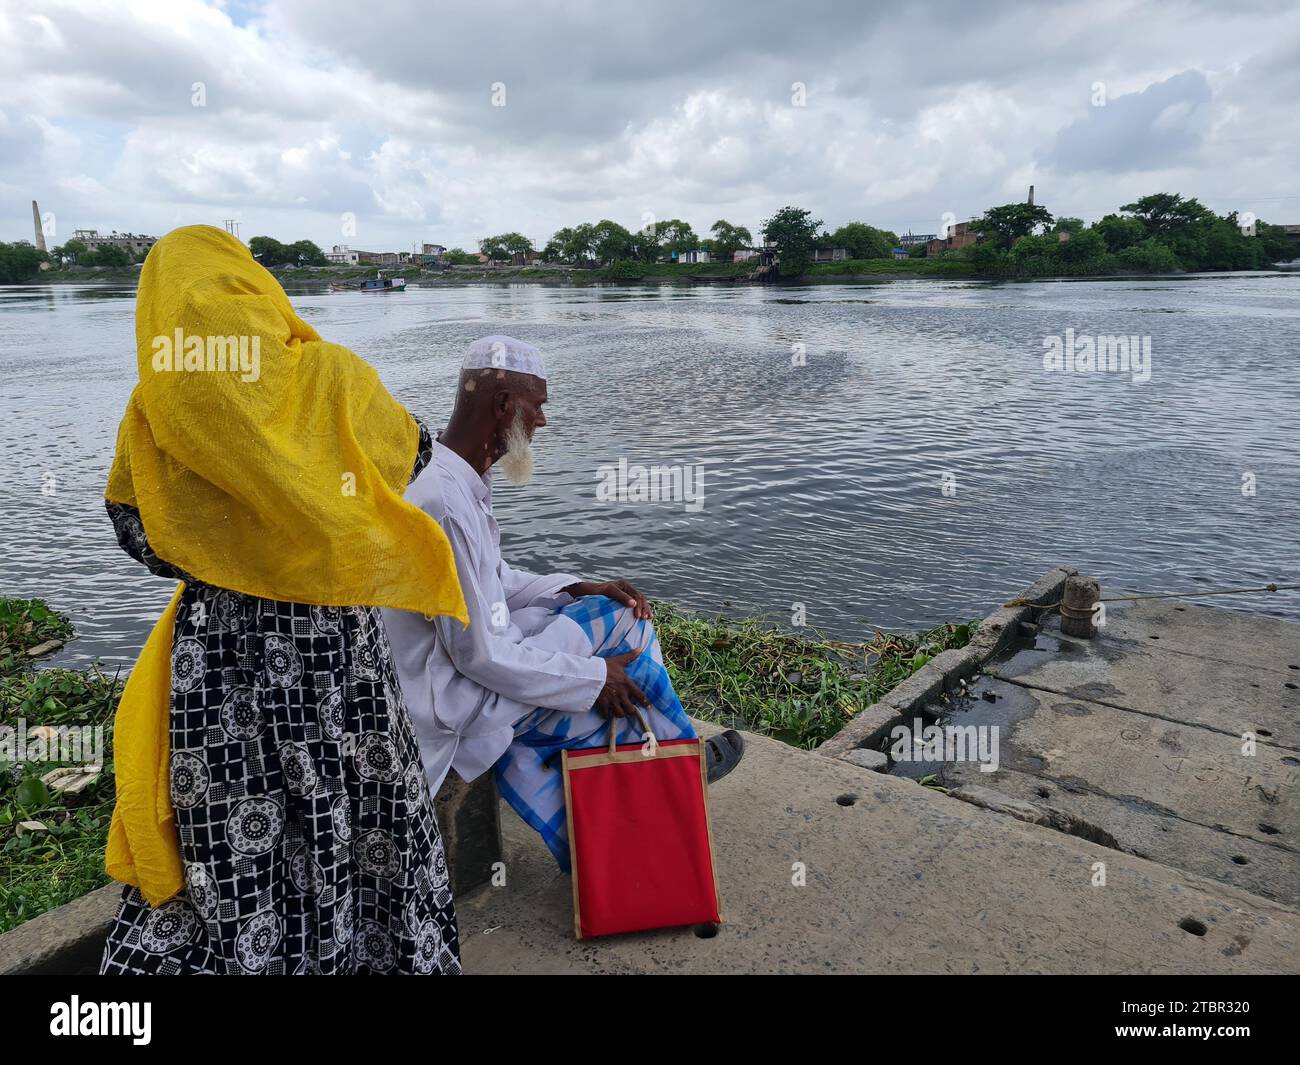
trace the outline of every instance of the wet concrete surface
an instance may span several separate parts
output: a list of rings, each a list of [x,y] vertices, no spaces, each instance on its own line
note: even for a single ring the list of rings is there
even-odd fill
[[[1057,619],[1029,628],[963,692],[923,707],[925,724],[998,729],[996,769],[988,772],[990,760],[944,742],[942,757],[907,760],[915,745],[881,742],[880,748],[891,752],[890,774],[924,779],[978,804],[1029,803],[1036,812],[1014,807],[1018,816],[1296,906],[1300,898],[1300,625],[1179,603],[1149,601],[1109,606],[1106,626],[1091,640],[1062,636]]]

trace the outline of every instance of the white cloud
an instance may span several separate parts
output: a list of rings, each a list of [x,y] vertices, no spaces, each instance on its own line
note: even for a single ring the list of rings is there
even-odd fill
[[[607,217],[638,226],[643,213],[687,219],[702,233],[719,216],[751,227],[786,202],[807,207],[832,226],[855,218],[900,230],[933,231],[945,210],[964,217],[1038,187],[1038,198],[1057,213],[1095,217],[1142,193],[1164,189],[1198,197],[1217,210],[1249,209],[1272,221],[1300,221],[1296,55],[1300,12],[1273,2],[1214,7],[1191,2],[925,3],[886,9],[851,2],[755,0],[737,6],[670,0],[653,6],[619,0],[546,7],[532,3],[441,6],[386,0],[383,18],[353,0],[212,5],[193,0],[51,0],[34,12],[13,5],[0,13],[0,145],[0,240],[27,236],[33,196],[66,223],[157,232],[179,223],[240,217],[245,232],[338,243],[340,213],[357,215],[359,247],[408,247],[416,238],[466,246],[490,232],[516,228],[541,241],[557,227]],[[1105,82],[1110,103],[1094,110],[1088,97],[1095,81]],[[492,82],[507,84],[507,107],[491,106]],[[808,85],[807,107],[791,104],[793,81]],[[193,83],[203,82],[206,107],[192,106]]]

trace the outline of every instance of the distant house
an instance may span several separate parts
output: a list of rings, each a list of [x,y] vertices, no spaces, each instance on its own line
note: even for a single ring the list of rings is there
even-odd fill
[[[945,251],[960,249],[975,243],[977,238],[973,221],[958,223],[949,227],[949,231],[945,238],[934,238],[927,242],[927,256],[935,256]]]
[[[359,263],[359,252],[346,246],[334,245],[330,251],[325,253],[325,257],[331,264],[355,265]]]
[[[118,247],[134,256],[138,256],[149,251],[159,238],[151,236],[113,232],[108,235],[100,235],[96,229],[79,229],[74,231],[73,239],[85,245],[90,252],[108,246]]]
[[[760,250],[752,248],[737,249],[733,254],[733,262],[746,262],[760,257]]]
[[[812,262],[824,262],[843,261],[848,259],[848,254],[847,249],[841,248],[816,248],[813,253]]]
[[[526,266],[533,265],[541,261],[542,257],[541,253],[535,249],[524,253],[515,253],[511,258],[510,263],[514,266]]]
[[[892,249],[892,254],[894,259],[906,259],[910,257],[910,253],[908,249],[903,247],[896,247]]]
[[[384,267],[395,267],[399,265],[404,255],[409,257],[409,253],[386,252],[376,252],[358,251],[359,263]]]
[[[708,251],[700,249],[683,252],[678,253],[678,262],[685,264],[700,264],[710,262],[710,256]]]
[[[913,234],[910,232],[899,237],[899,244],[905,248],[909,248],[919,244],[928,244],[928,242],[937,238],[937,234]]]
[[[432,257],[440,260],[446,254],[447,248],[439,244],[431,243],[424,243],[422,246],[422,255],[426,257]]]

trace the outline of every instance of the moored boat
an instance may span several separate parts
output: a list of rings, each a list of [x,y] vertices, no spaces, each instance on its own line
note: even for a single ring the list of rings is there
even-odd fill
[[[397,292],[404,291],[407,279],[399,277],[395,278],[385,277],[380,274],[374,278],[367,278],[357,282],[332,282],[330,288],[334,291],[387,292]]]

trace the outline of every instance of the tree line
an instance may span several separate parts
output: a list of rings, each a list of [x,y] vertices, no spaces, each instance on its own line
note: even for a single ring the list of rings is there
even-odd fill
[[[972,273],[993,276],[1085,275],[1129,271],[1154,272],[1261,269],[1296,256],[1283,228],[1231,212],[1220,217],[1197,200],[1172,193],[1156,193],[1134,200],[1089,226],[1077,217],[1056,217],[1042,204],[1014,203],[991,207],[967,224],[977,239],[966,247],[937,250],[939,257],[964,263]],[[539,252],[542,261],[583,266],[651,263],[700,249],[723,261],[756,244],[750,229],[719,218],[702,238],[686,220],[671,219],[630,230],[609,219],[558,229]],[[806,272],[818,249],[844,248],[850,260],[890,260],[899,241],[896,233],[853,221],[830,231],[806,209],[786,205],[760,224],[762,244],[775,248],[782,277],[798,277]],[[0,243],[0,284],[26,281],[37,275],[42,261],[104,267],[126,267],[134,261],[128,251],[108,244],[94,251],[72,239],[45,255],[27,242]],[[251,253],[265,266],[317,266],[329,263],[319,246],[307,239],[285,244],[265,235],[249,240]],[[492,260],[508,260],[537,251],[530,240],[518,232],[482,238],[478,251]],[[480,255],[454,247],[442,257],[449,264],[477,264]],[[911,257],[929,256],[925,244],[910,248]]]
[[[709,228],[707,237],[697,233],[689,222],[679,219],[650,222],[638,229],[629,229],[607,218],[595,223],[584,223],[556,231],[538,253],[543,262],[609,266],[619,263],[648,263],[675,259],[690,251],[706,251],[713,258],[730,261],[735,252],[755,247],[755,239],[749,228],[719,218]],[[859,222],[849,223],[832,232],[826,231],[821,220],[813,220],[809,211],[787,206],[762,223],[759,231],[764,243],[773,242],[780,250],[785,269],[806,266],[816,248],[846,248],[851,258],[889,258],[898,239],[896,234]],[[537,251],[530,239],[515,231],[482,238],[478,251],[492,260],[508,260]],[[455,248],[445,258],[453,262],[452,256],[466,254]]]
[[[1221,217],[1195,199],[1164,192],[1141,197],[1089,226],[1077,217],[1054,217],[1044,206],[1018,203],[991,208],[969,224],[978,237],[973,245],[940,254],[965,260],[980,274],[1028,276],[1100,274],[1129,270],[1156,272],[1262,269],[1297,256],[1282,227],[1231,212]]]
[[[992,207],[968,224],[977,239],[966,247],[936,250],[940,257],[964,262],[973,273],[996,276],[1259,269],[1296,256],[1282,228],[1232,212],[1220,217],[1197,200],[1172,193],[1154,193],[1122,206],[1090,226],[1074,216],[1056,217],[1041,204],[1015,203]],[[610,266],[675,258],[685,251],[704,250],[729,261],[735,251],[754,246],[750,230],[719,219],[710,229],[711,237],[700,237],[685,220],[673,219],[630,230],[608,219],[559,229],[541,249],[540,258],[547,262]],[[764,245],[775,248],[782,277],[804,275],[819,249],[844,249],[849,260],[891,260],[900,240],[895,232],[852,221],[831,232],[807,209],[787,205],[763,221],[759,231]],[[513,232],[482,239],[479,251],[493,260],[507,260],[536,250],[526,236]],[[909,248],[910,257],[928,257],[926,244]]]

